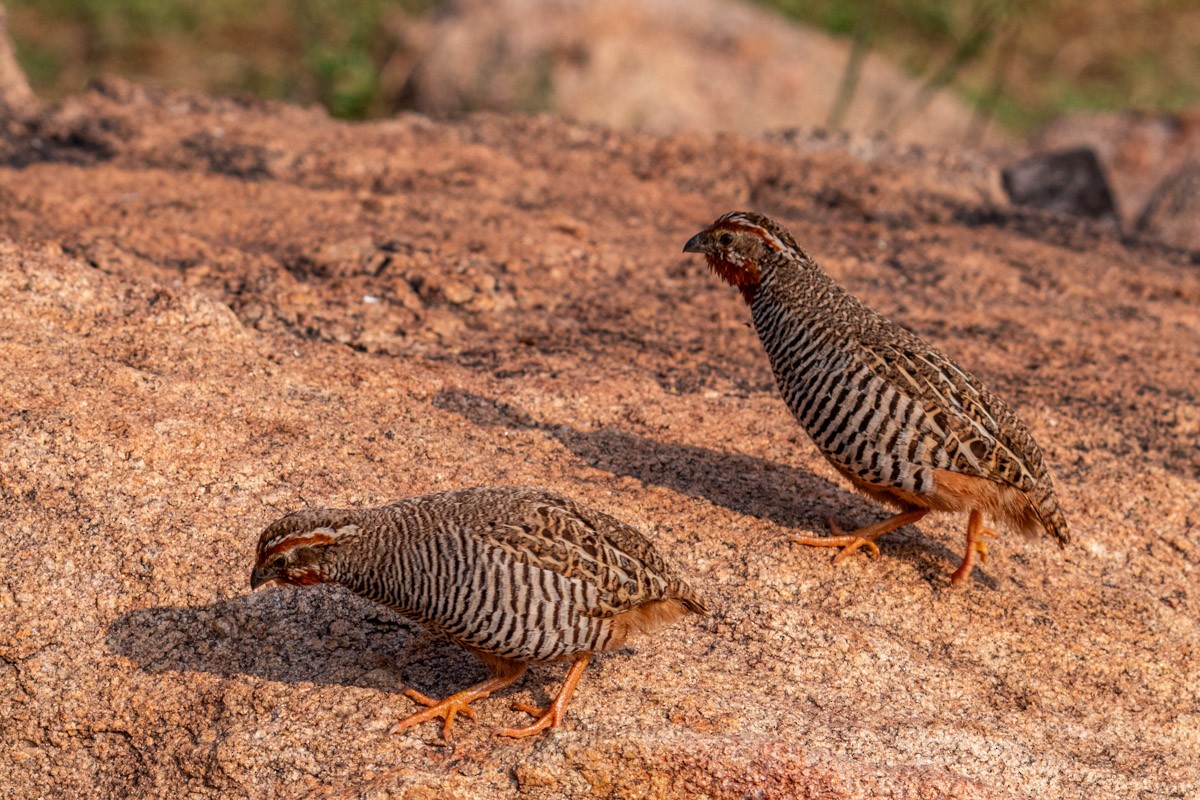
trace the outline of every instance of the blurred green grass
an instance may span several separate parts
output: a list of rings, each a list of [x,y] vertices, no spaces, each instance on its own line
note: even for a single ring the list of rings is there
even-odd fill
[[[1064,112],[1131,109],[1178,111],[1200,104],[1200,4],[1193,0],[868,0],[762,0],[795,19],[847,36],[867,35],[869,46],[936,88],[944,84],[1013,132],[1026,133]]]
[[[381,70],[401,43],[397,35],[406,17],[428,12],[439,0],[262,0],[253,4],[236,0],[7,0],[10,30],[21,63],[38,95],[54,99],[79,91],[101,74],[114,74],[149,83],[221,94],[245,94],[302,103],[319,102],[340,118],[361,118],[385,115],[393,111],[380,80]]]
[[[55,98],[79,91],[98,74],[113,73],[145,82],[219,94],[244,93],[301,103],[321,103],[335,116],[358,119],[387,115],[402,107],[406,20],[438,7],[444,0],[222,0],[7,0],[11,31],[32,86],[42,97]],[[946,87],[1014,133],[1025,133],[1062,111],[1131,108],[1177,110],[1200,103],[1200,2],[1182,0],[758,0],[789,17],[855,41],[862,52],[880,52],[923,81],[929,93]]]

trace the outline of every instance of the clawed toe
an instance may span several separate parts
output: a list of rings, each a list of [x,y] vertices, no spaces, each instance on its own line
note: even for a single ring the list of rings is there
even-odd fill
[[[982,539],[976,539],[973,543],[975,551],[979,554],[981,563],[986,563],[988,556],[988,547],[986,541]],[[979,532],[982,536],[995,537],[998,535],[996,531],[988,528],[981,528]]]
[[[552,727],[558,727],[561,723],[561,716],[551,711],[547,711],[529,726],[514,728],[502,728],[496,731],[496,735],[514,738],[522,738],[534,735]]]
[[[528,726],[507,728],[502,728],[496,731],[497,735],[515,738],[521,738],[533,735],[549,728],[560,726],[565,716],[565,701],[557,697],[550,705],[545,708],[517,701],[511,704],[511,709],[525,713],[535,717],[535,721]]]
[[[848,556],[856,552],[863,547],[867,548],[870,553],[876,557],[880,555],[880,550],[874,541],[860,537],[854,537],[852,541],[843,547],[837,555],[833,558],[832,563],[839,563]]]
[[[439,702],[413,689],[407,689],[405,695],[428,708],[413,714],[398,722],[389,729],[389,733],[394,734],[419,724],[439,717],[443,719],[442,737],[449,742],[455,716],[461,714],[473,720],[476,715],[468,703],[480,698],[477,693],[459,693]]]
[[[917,521],[927,513],[924,508],[902,513],[847,534],[834,519],[827,520],[831,535],[823,537],[803,536],[790,537],[792,542],[813,546],[840,547],[841,551],[832,559],[832,563],[838,563],[864,547],[874,556],[880,556],[880,551],[875,542],[876,538],[903,526]]]
[[[841,528],[831,521],[830,526],[835,535],[823,537],[793,536],[790,540],[795,543],[812,546],[831,547],[841,548],[839,553],[832,558],[832,563],[838,563],[864,546],[874,555],[878,556],[880,552],[873,539],[851,534],[844,534]]]
[[[966,548],[961,565],[951,574],[951,585],[957,585],[966,579],[970,574],[973,567],[973,556],[978,552],[981,563],[986,563],[988,552],[987,544],[984,537],[997,537],[997,532],[982,525],[982,513],[976,509],[971,511],[968,524]]]
[[[448,703],[455,698],[447,698],[447,700],[441,701],[429,697],[412,688],[405,690],[404,694],[415,701],[430,708],[435,708],[443,703]],[[474,709],[467,705],[467,702],[456,703],[457,707],[452,713],[460,713],[472,720],[476,719]]]
[[[517,701],[516,701],[511,704],[510,708],[513,710],[523,712],[535,717],[540,717],[548,710],[537,706]]]
[[[448,742],[455,718],[459,713],[474,721],[475,713],[469,703],[488,697],[492,693],[510,685],[518,679],[525,669],[524,663],[516,662],[486,680],[440,701],[427,696],[413,688],[405,689],[405,695],[426,708],[407,717],[392,726],[388,732],[393,734],[424,722],[438,718],[443,718],[442,736]]]
[[[514,702],[511,707],[515,710],[530,714],[536,718],[533,723],[525,727],[503,728],[496,731],[496,735],[514,738],[523,738],[560,725],[565,715],[565,709],[582,674],[591,656],[589,652],[576,657],[558,693],[546,709],[520,702]]]
[[[857,549],[862,543],[860,537],[842,536],[827,536],[823,537],[811,536],[795,536],[789,537],[790,541],[797,544],[820,547],[834,547],[841,548],[840,552],[832,559],[836,563],[845,554],[847,548]]]
[[[520,727],[502,728],[496,731],[497,735],[515,738],[522,738],[533,735],[549,728],[558,726],[562,723],[563,711],[555,703],[544,709],[525,703],[515,702],[511,706],[512,710],[520,711],[535,717],[535,721],[527,726]]]

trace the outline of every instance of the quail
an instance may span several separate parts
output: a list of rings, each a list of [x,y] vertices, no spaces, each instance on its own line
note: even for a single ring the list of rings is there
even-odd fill
[[[518,681],[530,661],[573,660],[561,689],[545,710],[517,703],[514,707],[537,718],[529,726],[497,730],[497,734],[522,738],[559,725],[574,690],[593,653],[620,648],[630,633],[652,631],[690,612],[708,614],[702,599],[677,575],[639,531],[613,517],[547,491],[516,487],[478,487],[414,497],[376,508],[356,510],[311,509],[294,512],[272,523],[261,535],[251,579],[252,589],[271,581],[304,586],[325,582],[339,584],[417,621],[477,656],[491,670],[489,678],[438,702],[410,688],[405,694],[427,707],[395,724],[392,733],[438,717],[443,720],[442,736],[448,741],[456,713],[475,718],[470,704]]]
[[[920,519],[930,511],[969,511],[965,555],[950,579],[956,585],[970,574],[976,552],[986,562],[986,537],[996,533],[984,525],[984,516],[1029,536],[1044,530],[1064,546],[1071,537],[1039,446],[1009,406],[972,375],[923,339],[876,313],[836,283],[775,220],[753,212],[734,212],[724,215],[686,242],[683,252],[703,254],[710,268],[743,295],[786,404],[828,461],[860,492],[899,511],[895,515],[847,534],[830,520],[831,537],[794,537],[802,544],[841,547],[835,562],[863,547],[877,554],[876,538]]]

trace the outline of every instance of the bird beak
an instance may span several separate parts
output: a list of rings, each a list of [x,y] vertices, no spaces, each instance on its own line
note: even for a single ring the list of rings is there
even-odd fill
[[[255,567],[252,572],[250,581],[251,592],[263,585],[269,583],[275,580],[276,576],[269,573],[269,571]]]
[[[687,241],[683,248],[683,253],[704,253],[705,251],[702,244],[702,232],[696,234]]]

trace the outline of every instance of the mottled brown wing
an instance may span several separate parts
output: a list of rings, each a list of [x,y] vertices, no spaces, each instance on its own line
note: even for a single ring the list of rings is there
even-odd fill
[[[908,331],[895,325],[886,343],[878,346],[875,368],[884,379],[909,388],[917,397],[924,398],[928,423],[934,436],[941,438],[953,471],[1008,484],[1024,492],[1044,527],[1063,545],[1070,541],[1069,527],[1060,507],[1041,450],[1024,424],[1003,400],[946,356]]]
[[[705,613],[703,604],[687,584],[680,580],[643,535],[635,529],[610,516],[555,495],[548,494],[521,505],[521,512],[515,517],[510,513],[501,521],[491,522],[477,534],[509,552],[519,561],[594,585],[599,593],[596,607],[587,611],[591,616],[610,617],[657,600],[677,599],[694,611]]]
[[[923,402],[928,422],[943,439],[943,445],[951,459],[953,471],[1006,483],[1029,493],[1047,477],[1040,450],[1022,422],[1000,398],[993,394],[973,376],[937,350],[914,335],[897,327],[900,333],[878,347],[877,373]]]

